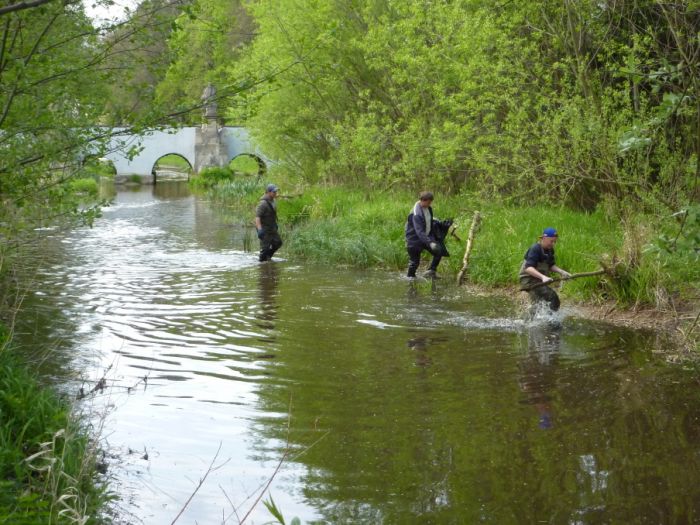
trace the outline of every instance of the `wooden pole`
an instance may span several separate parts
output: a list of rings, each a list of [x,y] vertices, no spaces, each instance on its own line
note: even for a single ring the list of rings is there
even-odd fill
[[[530,286],[526,288],[522,288],[521,291],[529,291],[538,287],[578,278],[585,277],[594,276],[609,273],[609,270],[603,269],[591,272],[586,272],[577,274],[573,274],[568,277],[565,277],[558,279],[553,280],[549,282],[540,282]]]
[[[457,279],[458,286],[462,284],[468,268],[470,254],[473,247],[474,237],[481,221],[481,216],[479,211],[475,211],[469,232],[465,252],[463,259],[462,268],[459,273]]]

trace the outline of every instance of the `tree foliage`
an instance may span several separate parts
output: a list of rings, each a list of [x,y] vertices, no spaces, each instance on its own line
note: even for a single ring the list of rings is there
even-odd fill
[[[156,104],[156,88],[163,80],[172,58],[168,43],[175,26],[174,21],[189,4],[186,0],[144,0],[135,9],[128,19],[111,27],[104,35],[103,44],[106,53],[105,64],[114,74],[115,81],[109,84],[105,121],[111,124],[133,126],[140,123],[147,124],[159,119],[162,113]]]
[[[168,42],[171,59],[168,63],[162,80],[157,86],[155,102],[166,113],[177,113],[181,121],[193,124],[200,123],[200,114],[188,109],[202,104],[201,98],[204,87],[211,82],[218,90],[218,103],[220,110],[225,110],[229,102],[227,96],[229,92],[237,90],[235,79],[229,80],[228,72],[238,55],[238,50],[250,42],[254,34],[254,26],[251,18],[238,0],[232,1],[213,2],[197,0],[187,6],[172,23],[172,30]]]
[[[55,227],[78,220],[89,222],[100,212],[96,202],[85,205],[85,193],[73,181],[85,176],[86,166],[102,154],[110,137],[109,124],[124,122],[141,126],[158,124],[160,117],[151,104],[129,108],[129,81],[124,81],[127,68],[136,69],[132,59],[145,49],[154,49],[153,29],[164,20],[156,16],[165,11],[172,21],[180,12],[174,8],[186,0],[150,0],[124,21],[108,21],[99,25],[87,16],[80,0],[19,2],[0,8],[0,270],[4,270],[8,255],[17,253],[15,248],[35,241],[47,227]],[[110,4],[109,0],[97,0],[97,4]],[[148,101],[142,92],[139,102]],[[148,33],[150,39],[141,38]]]
[[[592,208],[605,196],[656,202],[672,207],[697,196],[700,92],[699,5],[688,1],[629,0],[542,2],[395,2],[384,0],[255,0],[248,7],[259,31],[240,59],[230,61],[228,81],[269,79],[256,85],[229,111],[229,120],[251,127],[264,149],[307,180],[343,181],[385,186],[439,187],[454,191],[468,188],[511,199],[561,199],[575,207]],[[221,0],[199,0],[201,8],[210,13]]]
[[[0,214],[0,231],[4,246],[26,233],[66,216],[77,214],[77,202],[70,197],[69,181],[80,168],[81,152],[89,142],[101,134],[95,128],[104,107],[106,73],[99,68],[100,54],[97,34],[79,3],[53,2],[31,9],[15,11],[0,16],[0,164],[0,199],[2,203]]]

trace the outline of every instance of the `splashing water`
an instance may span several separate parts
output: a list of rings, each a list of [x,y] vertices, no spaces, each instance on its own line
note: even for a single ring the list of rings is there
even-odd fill
[[[531,305],[526,314],[526,324],[531,327],[542,326],[560,326],[565,316],[561,310],[557,311],[553,311],[546,302],[540,301]]]

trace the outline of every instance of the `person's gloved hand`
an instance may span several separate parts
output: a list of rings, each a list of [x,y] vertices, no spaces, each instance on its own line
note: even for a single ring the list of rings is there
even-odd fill
[[[430,242],[429,247],[430,247],[430,251],[434,254],[438,254],[439,252],[439,244],[435,242]]]
[[[554,282],[553,281],[553,279],[547,276],[543,276],[542,281],[544,283]]]
[[[257,235],[258,239],[262,240],[264,236],[264,230],[262,229],[258,229],[257,231]]]

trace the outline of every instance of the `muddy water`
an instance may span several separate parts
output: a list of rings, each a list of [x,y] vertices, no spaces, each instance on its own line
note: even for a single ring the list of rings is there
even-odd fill
[[[297,516],[304,523],[687,523],[700,520],[700,397],[697,371],[666,363],[654,352],[662,343],[655,336],[583,320],[564,309],[559,329],[543,322],[525,324],[507,301],[466,295],[449,281],[407,283],[398,273],[307,266],[296,260],[260,265],[253,254],[242,251],[242,230],[223,222],[208,203],[190,196],[184,186],[172,183],[119,194],[94,227],[55,237],[45,256],[36,290],[27,297],[20,339],[27,347],[48,349],[42,370],[55,378],[70,395],[88,394],[81,402],[101,432],[121,523],[170,524],[193,496],[177,523],[266,523],[274,518],[257,499],[272,497],[288,521]]]

